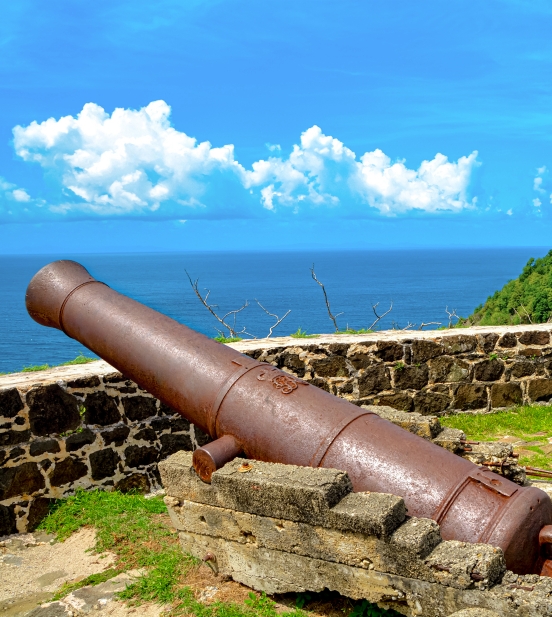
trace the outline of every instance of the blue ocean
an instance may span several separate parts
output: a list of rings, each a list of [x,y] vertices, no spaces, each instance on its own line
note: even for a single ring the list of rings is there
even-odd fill
[[[527,248],[497,249],[309,252],[221,252],[7,256],[0,256],[0,372],[17,371],[28,365],[61,363],[82,354],[91,355],[82,345],[58,331],[39,326],[26,313],[24,301],[26,286],[34,274],[44,265],[58,258],[73,259],[83,264],[95,277],[121,292],[209,336],[217,336],[217,322],[195,296],[186,273],[199,280],[198,287],[204,295],[210,289],[209,302],[216,305],[219,314],[241,307],[247,299],[249,306],[237,315],[237,330],[243,328],[256,337],[266,336],[273,321],[257,304],[256,299],[269,311],[279,316],[292,311],[273,334],[283,336],[301,329],[311,333],[333,332],[333,325],[328,317],[321,288],[312,279],[310,269],[314,263],[316,275],[326,288],[333,313],[342,313],[337,319],[340,328],[366,328],[374,321],[373,304],[379,303],[377,310],[382,314],[392,305],[392,311],[377,325],[378,329],[401,328],[413,323],[416,329],[423,322],[437,322],[448,325],[447,309],[465,317],[509,280],[518,276],[529,258],[544,256],[549,248]]]

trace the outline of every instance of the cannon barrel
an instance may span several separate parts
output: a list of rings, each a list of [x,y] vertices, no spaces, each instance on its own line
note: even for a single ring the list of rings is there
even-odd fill
[[[40,324],[59,329],[80,342],[207,433],[215,440],[194,453],[194,466],[201,478],[208,482],[213,471],[241,452],[250,459],[306,466],[336,468],[348,472],[355,491],[389,492],[404,498],[410,516],[431,518],[439,523],[443,539],[487,543],[502,548],[508,568],[516,572],[552,575],[552,502],[544,492],[532,487],[521,487],[400,428],[374,414],[265,363],[258,362],[187,327],[115,291],[94,279],[80,263],[64,260],[45,265],[32,279],[27,289],[26,303],[29,314]]]

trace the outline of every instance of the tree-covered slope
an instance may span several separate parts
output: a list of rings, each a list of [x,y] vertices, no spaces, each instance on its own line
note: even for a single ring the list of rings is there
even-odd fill
[[[493,325],[529,323],[541,323],[552,320],[552,250],[544,257],[536,260],[531,258],[518,278],[510,281],[499,291],[487,299],[485,303],[476,308],[474,312],[468,319],[466,325]]]

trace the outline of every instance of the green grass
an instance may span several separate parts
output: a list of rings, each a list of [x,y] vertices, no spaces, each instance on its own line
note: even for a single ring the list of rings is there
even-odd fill
[[[290,333],[290,337],[300,339],[317,338],[320,336],[316,334],[309,334],[305,331],[303,331],[300,326],[297,331],[291,334]]]
[[[530,466],[545,469],[552,469],[552,453],[545,453],[542,448],[549,446],[548,439],[552,438],[552,406],[524,406],[515,409],[488,414],[462,414],[440,418],[441,425],[462,430],[469,440],[480,441],[499,441],[507,436],[517,438],[521,441],[530,442],[541,441],[541,445],[527,445],[521,444],[515,447],[520,451],[519,463],[524,466]]]
[[[49,533],[55,533],[60,541],[67,539],[71,534],[86,526],[95,526],[97,542],[94,551],[98,553],[110,551],[116,555],[116,563],[109,569],[78,582],[64,584],[54,597],[58,599],[86,585],[96,585],[130,569],[141,568],[146,572],[118,596],[131,604],[138,605],[143,602],[150,601],[169,606],[170,610],[166,614],[175,617],[181,615],[193,615],[197,617],[279,617],[280,613],[275,603],[264,594],[258,595],[251,592],[244,602],[216,602],[206,605],[196,600],[191,589],[186,583],[186,576],[197,568],[200,562],[181,551],[176,533],[171,529],[165,506],[161,498],[146,499],[138,494],[122,494],[118,492],[86,491],[79,490],[75,495],[56,502],[48,516],[41,523],[39,528]],[[366,602],[353,602],[341,597],[344,617],[392,617],[399,615],[393,611],[386,611]],[[291,617],[308,617],[302,608],[309,603],[317,601],[324,594],[296,594],[296,607],[285,613]]]
[[[240,337],[230,337],[218,336],[213,339],[216,341],[223,344],[230,343],[238,342],[244,340]]]
[[[81,353],[77,357],[72,360],[60,364],[54,365],[45,364],[39,365],[33,365],[24,367],[21,371],[14,371],[10,373],[0,373],[0,375],[4,375],[11,374],[18,372],[34,372],[43,371],[52,368],[63,366],[77,365],[90,363],[99,360],[96,358],[88,357]]]
[[[346,328],[348,329],[336,332],[336,334],[365,334],[374,333],[375,331],[371,329],[365,328],[358,329]]]

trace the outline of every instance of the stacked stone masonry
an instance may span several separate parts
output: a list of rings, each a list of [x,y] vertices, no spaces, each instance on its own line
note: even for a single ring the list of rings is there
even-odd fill
[[[146,492],[159,487],[158,461],[177,451],[190,450],[207,441],[207,437],[179,415],[117,372],[105,362],[95,362],[89,365],[62,367],[38,373],[22,373],[0,377],[0,535],[33,529],[48,510],[50,500],[74,493],[77,488],[116,488],[124,491],[135,489]]]
[[[77,489],[94,487],[149,490],[158,485],[157,462],[179,450],[191,450],[209,440],[207,436],[103,361],[82,365],[62,367],[35,373],[23,373],[0,376],[0,535],[32,529],[47,510],[50,499],[73,493]],[[437,416],[448,413],[486,411],[526,402],[547,404],[552,398],[552,325],[501,327],[419,332],[391,331],[360,335],[327,335],[306,339],[285,338],[244,341],[230,345],[245,354],[272,364],[313,384],[359,405],[385,405],[397,410]],[[444,447],[456,447],[452,441],[439,436]]]
[[[488,545],[442,540],[438,524],[431,520],[408,517],[404,501],[393,495],[377,493],[353,493],[347,473],[331,469],[317,469],[236,459],[214,473],[210,485],[202,482],[192,469],[192,453],[178,452],[159,464],[166,495],[165,499],[174,526],[178,532],[183,550],[201,559],[222,575],[269,594],[331,590],[355,599],[365,599],[409,616],[446,617],[465,609],[478,609],[466,614],[508,617],[552,617],[552,579],[535,575],[519,576],[507,571],[501,550]]]
[[[390,331],[359,335],[326,335],[309,339],[271,339],[243,341],[230,346],[260,361],[266,361],[356,404],[386,405],[399,410],[435,415],[461,411],[485,411],[527,403],[548,403],[552,398],[552,324],[529,326],[478,327],[440,331]]]

